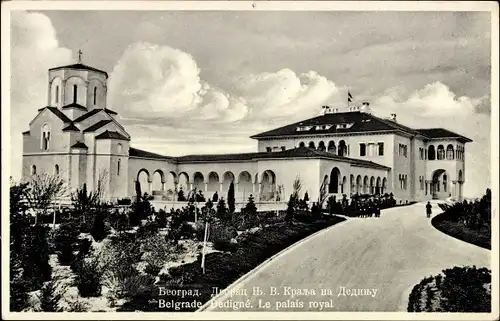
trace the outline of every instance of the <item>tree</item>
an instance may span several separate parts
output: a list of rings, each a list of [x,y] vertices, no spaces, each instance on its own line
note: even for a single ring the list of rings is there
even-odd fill
[[[95,191],[87,192],[87,186],[85,182],[81,189],[77,189],[76,193],[72,197],[72,202],[75,214],[83,219],[83,223],[87,222],[86,221],[86,216],[90,213],[92,209],[98,208],[101,202],[100,197],[100,191]]]
[[[45,216],[49,207],[57,200],[67,196],[68,187],[64,180],[58,175],[50,175],[46,173],[39,174],[36,174],[31,176],[28,181],[30,188],[26,192],[25,196],[30,208],[36,211],[35,224],[38,219],[38,212],[41,212]]]
[[[32,229],[30,242],[27,247],[26,256],[24,263],[24,267],[23,278],[28,281],[31,289],[40,289],[43,283],[51,279],[52,269],[51,265],[49,263],[49,246],[47,242],[47,228],[37,223]]]
[[[217,216],[220,220],[224,221],[228,221],[230,218],[229,212],[225,202],[224,198],[221,198],[218,203],[217,206]]]
[[[235,196],[234,183],[235,182],[231,181],[228,192],[227,199],[229,211],[230,213],[234,213],[235,209]]]
[[[293,218],[295,213],[295,209],[296,201],[294,195],[295,194],[291,194],[288,202],[287,207],[285,218],[286,222],[287,222],[290,224],[294,223],[293,222]]]
[[[254,217],[257,213],[257,208],[255,204],[253,195],[251,193],[246,204],[244,209],[246,214],[249,215],[254,215]]]
[[[309,201],[309,196],[307,191],[306,190],[304,197],[304,201],[307,202]]]
[[[336,197],[332,195],[332,196],[329,197],[327,201],[327,206],[329,214],[332,215],[332,213],[336,206]]]
[[[70,265],[75,259],[74,251],[78,242],[79,230],[78,226],[74,220],[69,222],[65,222],[61,224],[56,232],[55,239],[55,245],[56,251],[59,261],[61,265]]]
[[[301,181],[299,176],[297,176],[294,181],[293,186],[293,190],[292,195],[294,199],[296,201],[300,199],[300,192],[302,188],[302,181]]]
[[[141,186],[139,180],[136,180],[135,183],[136,200],[137,201],[139,201],[140,200],[142,195]]]

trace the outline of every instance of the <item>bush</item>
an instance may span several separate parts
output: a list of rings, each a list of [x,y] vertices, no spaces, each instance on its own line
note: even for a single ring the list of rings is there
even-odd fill
[[[159,265],[148,263],[146,267],[145,268],[145,272],[150,275],[156,277],[159,273],[162,270],[163,266],[159,266]]]
[[[62,298],[64,290],[60,288],[58,280],[51,280],[44,284],[44,285],[41,289],[40,293],[38,296],[40,303],[39,310],[42,312],[63,312],[60,306],[60,302]]]
[[[75,259],[74,253],[76,245],[78,241],[79,231],[79,225],[74,221],[70,221],[64,223],[60,225],[56,233],[55,240],[55,245],[56,251],[59,261],[60,265],[70,265]]]
[[[118,199],[117,202],[118,205],[131,205],[132,203],[131,199],[129,198],[121,198],[123,199]]]
[[[22,276],[28,283],[28,288],[31,290],[37,290],[41,288],[44,282],[51,279],[52,269],[51,265],[49,263],[49,246],[47,242],[47,228],[37,224],[31,230],[31,235],[24,260],[23,266],[24,268]]]
[[[93,225],[90,231],[91,236],[93,237],[96,242],[100,242],[106,237],[109,232],[109,230],[105,224],[104,217],[104,213],[102,212],[97,212],[95,216],[94,217]]]
[[[77,262],[80,262],[76,265],[75,272],[76,273],[75,280],[75,286],[79,289],[80,296],[85,297],[97,297],[101,295],[102,285],[101,286],[103,273],[99,267],[99,261],[95,258],[88,259],[82,259]]]
[[[238,244],[236,243],[231,243],[230,241],[219,239],[215,240],[214,240],[213,244],[215,249],[220,251],[229,252],[235,252],[238,248]]]

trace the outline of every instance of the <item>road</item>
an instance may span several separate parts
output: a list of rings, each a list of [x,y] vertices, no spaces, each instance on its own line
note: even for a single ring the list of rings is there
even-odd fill
[[[237,311],[355,311],[406,312],[408,296],[413,286],[426,276],[434,275],[447,268],[466,265],[490,268],[490,251],[458,240],[444,234],[435,229],[425,215],[425,202],[409,206],[383,210],[380,218],[353,218],[324,231],[271,261],[243,281],[230,287],[231,293],[216,297],[205,311],[235,311],[227,306],[232,302],[246,302],[248,307],[240,307]],[[339,294],[343,286],[347,289],[356,289],[357,296]],[[440,212],[437,203],[433,202],[433,210],[436,214]],[[263,293],[254,296],[252,291],[258,287]],[[277,294],[273,295],[271,287],[275,288]],[[293,291],[298,295],[292,298]]]

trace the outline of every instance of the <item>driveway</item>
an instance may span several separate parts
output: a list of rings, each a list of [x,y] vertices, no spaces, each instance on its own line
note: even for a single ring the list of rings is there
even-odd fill
[[[411,206],[383,210],[380,218],[353,218],[324,231],[271,261],[242,282],[231,287],[232,292],[216,298],[205,311],[235,311],[227,306],[236,302],[244,302],[248,307],[240,307],[238,311],[369,311],[406,312],[408,296],[413,286],[426,276],[434,275],[447,268],[466,265],[490,268],[490,251],[458,240],[444,234],[435,229],[425,215],[425,203],[419,203]],[[432,202],[434,215],[440,212],[436,202]]]

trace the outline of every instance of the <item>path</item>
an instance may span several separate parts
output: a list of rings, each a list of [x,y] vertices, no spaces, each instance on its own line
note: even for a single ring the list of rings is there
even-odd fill
[[[438,274],[442,269],[463,265],[473,265],[490,268],[490,251],[478,247],[455,239],[436,230],[425,216],[425,202],[405,207],[382,210],[381,218],[353,218],[321,233],[274,260],[233,288],[242,292],[246,289],[246,295],[220,296],[215,302],[244,301],[250,300],[252,307],[238,309],[238,311],[276,311],[277,301],[284,307],[280,311],[320,311],[320,307],[309,307],[309,301],[333,303],[331,307],[326,306],[322,311],[379,311],[406,312],[407,297],[413,286],[426,276]],[[342,285],[348,289],[377,289],[376,296],[337,296]],[[283,287],[290,287],[296,289],[314,289],[316,295],[290,297],[284,293]],[[256,285],[264,291],[266,295],[252,296],[252,289]],[[319,289],[331,289],[333,296],[322,296]],[[297,303],[296,299],[304,302],[304,308],[292,308],[290,304]],[[227,308],[217,308],[211,306],[204,311],[233,311]],[[280,295],[270,295],[270,287],[275,287]],[[439,207],[433,201],[433,212],[438,214]],[[261,306],[266,300],[271,304],[270,309]],[[258,309],[260,299],[261,305]]]

